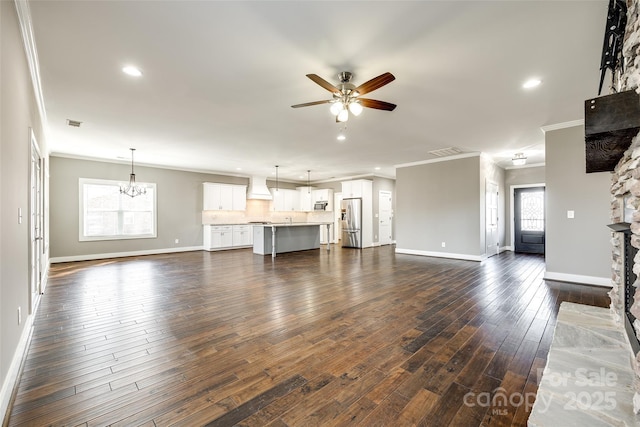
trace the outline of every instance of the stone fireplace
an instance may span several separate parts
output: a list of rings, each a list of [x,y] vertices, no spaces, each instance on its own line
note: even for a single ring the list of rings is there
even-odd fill
[[[585,107],[585,139],[587,154],[587,172],[611,171],[611,200],[612,288],[609,293],[611,304],[609,309],[562,302],[558,317],[553,341],[546,366],[540,381],[535,403],[528,422],[528,426],[571,425],[640,426],[640,343],[640,278],[640,162],[640,135],[638,124],[638,109],[640,89],[640,0],[627,0],[627,21],[623,46],[624,70],[616,81],[613,98],[631,100],[636,112],[629,114],[614,107],[609,118],[598,123],[594,138],[589,140],[590,132],[589,113],[595,103],[606,104],[605,97],[592,100]],[[584,381],[577,373],[600,374],[597,381]],[[607,128],[611,123],[636,122],[636,124]]]
[[[640,132],[631,139],[629,146],[616,166],[612,175],[611,196],[611,221],[615,224],[628,224],[628,231],[612,232],[612,289],[609,294],[611,299],[611,310],[614,320],[636,337],[640,337],[640,282],[637,278],[640,274],[640,214]],[[633,90],[640,94],[640,0],[627,0],[627,27],[623,48],[625,68],[619,80],[619,91]],[[635,414],[640,413],[640,348],[636,339],[631,335],[630,340],[635,358],[633,365],[637,378],[635,382],[634,409]],[[629,270],[631,270],[632,290],[625,285],[625,276],[629,282]],[[632,247],[625,250],[625,241]],[[627,311],[631,313],[632,317],[627,317]]]

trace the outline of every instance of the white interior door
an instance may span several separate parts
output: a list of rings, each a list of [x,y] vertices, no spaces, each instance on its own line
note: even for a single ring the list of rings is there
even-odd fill
[[[42,213],[43,205],[43,197],[42,186],[43,180],[42,161],[35,138],[32,133],[31,140],[30,193],[30,247],[30,313],[34,312],[42,292],[42,257],[44,245],[43,232],[43,217]]]
[[[486,184],[486,253],[487,257],[493,256],[499,254],[498,216],[498,202],[499,198],[498,189],[498,185],[495,183],[487,181]]]
[[[379,243],[382,245],[387,245],[392,243],[392,219],[393,215],[392,208],[392,192],[388,191],[379,191]]]

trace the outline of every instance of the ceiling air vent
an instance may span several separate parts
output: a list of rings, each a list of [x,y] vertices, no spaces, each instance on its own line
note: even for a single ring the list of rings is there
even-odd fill
[[[80,127],[82,122],[80,121],[73,120],[69,119],[67,119],[67,124],[70,126],[79,128]]]
[[[462,152],[461,150],[455,147],[448,147],[450,148],[445,148],[428,152],[428,154],[430,154],[437,157],[442,157],[451,156],[459,154],[463,153]]]

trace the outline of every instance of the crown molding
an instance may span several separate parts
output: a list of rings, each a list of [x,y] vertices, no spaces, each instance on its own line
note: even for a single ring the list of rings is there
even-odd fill
[[[540,128],[543,132],[544,133],[551,131],[568,128],[579,126],[584,126],[584,119],[580,119],[578,120],[577,120],[565,122],[549,125],[543,126]]]
[[[30,9],[27,0],[14,0],[21,32],[23,40],[25,53],[30,72],[33,87],[38,108],[41,118],[44,132],[47,133],[47,118],[40,76],[38,55],[36,46]]]
[[[546,163],[541,163],[527,164],[520,166],[510,166],[503,168],[507,170],[520,169],[537,167],[542,167],[546,166]]]
[[[425,160],[414,162],[394,165],[395,168],[400,168],[409,167],[427,164],[434,163],[442,162],[459,159],[473,157],[479,157],[483,154],[479,152],[474,152],[470,153],[466,153],[450,156],[433,159]]]

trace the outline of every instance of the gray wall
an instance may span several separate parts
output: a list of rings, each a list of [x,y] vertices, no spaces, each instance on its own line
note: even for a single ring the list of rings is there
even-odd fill
[[[505,170],[505,180],[506,194],[505,205],[507,209],[505,219],[505,234],[506,236],[505,245],[511,245],[513,241],[512,231],[513,227],[513,212],[511,212],[512,200],[512,190],[511,186],[520,186],[524,185],[545,183],[546,177],[545,166],[539,166],[535,167],[529,167],[509,169]]]
[[[585,173],[585,138],[583,125],[546,132],[545,136],[546,154],[546,215],[547,219],[546,262],[547,275],[558,275],[581,276],[607,279],[611,277],[611,255],[610,232],[606,226],[610,221],[610,183],[611,177],[609,172],[593,173],[589,174]],[[567,210],[575,210],[575,219],[567,219]]]
[[[13,357],[18,349],[21,336],[28,332],[24,329],[28,324],[30,294],[29,287],[30,272],[29,265],[29,188],[30,148],[29,129],[32,128],[46,162],[47,145],[42,130],[42,119],[40,118],[20,31],[14,2],[0,1],[0,97],[0,292],[0,382],[10,394],[12,385],[8,376]],[[20,306],[22,310],[22,323],[18,325],[17,310]],[[18,209],[24,214],[22,224],[18,223]],[[5,411],[4,404],[0,409],[0,415]]]
[[[88,178],[118,180],[127,180],[130,172],[130,165],[51,156],[50,168],[50,192],[51,204],[50,208],[51,234],[51,258],[86,255],[177,248],[187,248],[202,245],[202,182],[218,182],[248,185],[248,179],[244,178],[149,167],[135,166],[136,177],[139,182],[152,182],[157,184],[157,238],[145,239],[94,241],[79,242],[79,207],[78,178]],[[179,244],[175,244],[175,238],[179,239]]]
[[[480,202],[479,189],[484,188],[480,183],[480,156],[465,158],[398,168],[396,172],[396,240],[398,249],[479,256],[485,252],[480,249]],[[446,248],[441,248],[441,242],[446,242]]]

